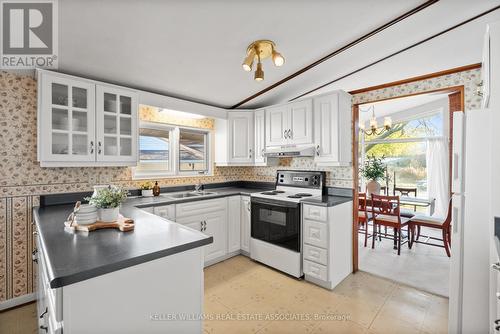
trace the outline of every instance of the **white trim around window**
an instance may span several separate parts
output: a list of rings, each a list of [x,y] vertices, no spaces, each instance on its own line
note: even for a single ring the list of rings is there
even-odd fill
[[[163,178],[202,176],[212,175],[213,156],[212,152],[213,132],[207,129],[204,129],[153,122],[141,121],[140,124],[139,136],[143,133],[149,130],[153,137],[156,133],[160,137],[168,138],[168,162],[164,168],[159,167],[158,169],[146,168],[140,168],[144,166],[149,163],[141,160],[141,148],[139,143],[139,159],[137,167],[132,168],[132,180]],[[195,134],[199,134],[204,136],[204,169],[189,171],[182,171],[180,167],[180,134],[181,130]]]

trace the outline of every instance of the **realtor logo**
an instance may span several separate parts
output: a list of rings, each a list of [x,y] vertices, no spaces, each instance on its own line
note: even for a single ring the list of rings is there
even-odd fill
[[[1,69],[26,69],[38,67],[53,68],[57,68],[57,58],[56,54],[57,48],[57,26],[56,22],[57,14],[57,0],[35,1],[28,2],[8,0],[0,0],[0,16],[2,20],[1,29]]]

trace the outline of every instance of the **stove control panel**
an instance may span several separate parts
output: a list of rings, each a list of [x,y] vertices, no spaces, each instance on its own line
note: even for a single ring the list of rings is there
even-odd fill
[[[288,186],[308,188],[318,189],[322,189],[324,185],[325,181],[325,172],[317,171],[282,171],[277,171],[277,185],[284,186]]]

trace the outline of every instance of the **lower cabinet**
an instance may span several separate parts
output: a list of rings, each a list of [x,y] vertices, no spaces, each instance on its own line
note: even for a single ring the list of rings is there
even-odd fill
[[[250,253],[250,245],[251,223],[251,205],[249,196],[242,196],[241,205],[241,250],[247,253]]]
[[[240,215],[241,209],[241,196],[233,196],[228,198],[228,215],[227,227],[228,225],[227,234],[227,238],[228,242],[227,247],[228,253],[238,252],[241,248],[241,219]]]
[[[177,222],[184,225],[202,232],[205,234],[213,237],[213,242],[204,248],[205,262],[207,262],[223,256],[226,254],[226,211],[219,211],[197,216],[182,218],[178,219]]]
[[[332,290],[339,283],[352,272],[352,201],[331,207],[328,207],[303,204],[303,269],[306,280]]]

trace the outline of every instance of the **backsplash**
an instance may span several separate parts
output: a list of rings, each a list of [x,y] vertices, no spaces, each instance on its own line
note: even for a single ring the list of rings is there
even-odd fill
[[[132,180],[131,169],[126,167],[48,168],[41,168],[36,160],[37,143],[36,138],[37,87],[36,80],[29,76],[20,76],[0,70],[0,261],[0,302],[34,292],[36,288],[34,270],[31,259],[31,252],[34,246],[31,222],[31,208],[39,203],[39,195],[53,193],[89,191],[95,183],[112,183],[135,189],[141,181]],[[242,180],[247,181],[274,181],[277,169],[323,170],[327,172],[327,186],[352,187],[352,167],[316,168],[312,158],[282,158],[278,166],[268,167],[213,167],[213,176],[172,178],[158,180],[161,186],[193,184],[199,181],[207,183]],[[374,101],[385,98],[459,85],[465,85],[465,100],[466,110],[480,107],[480,98],[474,95],[476,84],[479,80],[480,70],[472,70],[359,94],[354,96],[354,103]],[[143,107],[140,111],[140,119],[213,129],[214,123],[212,119],[207,118],[199,120],[177,120],[151,107]]]

